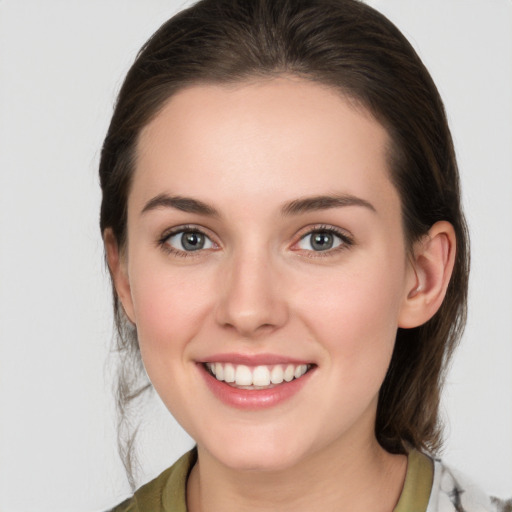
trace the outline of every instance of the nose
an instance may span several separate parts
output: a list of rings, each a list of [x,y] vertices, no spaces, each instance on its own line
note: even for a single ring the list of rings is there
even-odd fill
[[[245,338],[253,338],[265,333],[269,333],[283,326],[288,321],[288,309],[280,277],[279,270],[265,250],[261,250],[233,256],[220,276],[220,280],[218,300],[216,311],[216,320],[222,327],[233,329],[241,336]]]

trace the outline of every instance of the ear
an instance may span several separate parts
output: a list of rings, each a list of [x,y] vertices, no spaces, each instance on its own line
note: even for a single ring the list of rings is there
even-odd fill
[[[412,256],[410,262],[410,276],[408,280],[404,299],[400,313],[398,325],[403,328],[411,328],[419,326],[425,323],[436,313],[443,302],[452,273],[455,259],[456,247],[456,238],[453,226],[448,221],[439,221],[432,226],[427,235],[414,244]]]
[[[115,236],[111,229],[108,228],[104,231],[103,238],[109,270],[119,299],[126,315],[130,322],[135,325],[135,318],[130,286],[128,274],[127,270],[126,257],[120,250]]]

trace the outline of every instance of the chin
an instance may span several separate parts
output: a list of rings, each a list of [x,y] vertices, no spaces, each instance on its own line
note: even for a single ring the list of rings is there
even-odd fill
[[[304,451],[304,444],[299,443],[290,436],[281,437],[263,436],[252,436],[248,433],[242,436],[233,436],[229,439],[225,439],[223,443],[216,443],[212,446],[204,446],[207,451],[224,466],[237,471],[266,471],[271,472],[285,470],[297,465],[306,455]]]
[[[285,470],[296,465],[301,457],[284,456],[280,453],[276,453],[275,451],[262,453],[262,451],[250,451],[242,450],[224,457],[221,462],[232,470],[241,471],[276,472]]]

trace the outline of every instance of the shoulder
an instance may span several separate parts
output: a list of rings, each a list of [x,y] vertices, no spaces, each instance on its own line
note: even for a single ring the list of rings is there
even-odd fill
[[[134,495],[107,512],[143,512],[147,511],[156,512],[186,512],[186,481],[191,470],[197,459],[197,452],[195,448],[185,454],[169,468],[164,471],[157,477],[141,487],[136,491]]]
[[[426,512],[512,512],[512,500],[505,501],[495,498],[489,496],[478,486],[462,473],[439,460],[434,460],[434,479],[428,507]]]
[[[134,499],[134,497],[131,497],[119,504],[113,508],[108,510],[107,512],[136,512],[138,509]]]

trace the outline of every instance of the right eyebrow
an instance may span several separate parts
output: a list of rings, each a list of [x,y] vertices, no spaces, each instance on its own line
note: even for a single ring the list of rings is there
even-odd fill
[[[141,215],[153,210],[163,208],[172,208],[189,213],[193,213],[213,217],[218,217],[220,216],[217,210],[213,207],[201,201],[192,198],[180,196],[172,196],[165,194],[160,194],[154,197],[147,202],[141,212]]]

